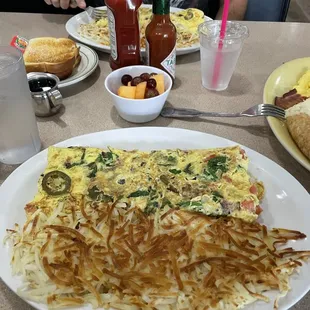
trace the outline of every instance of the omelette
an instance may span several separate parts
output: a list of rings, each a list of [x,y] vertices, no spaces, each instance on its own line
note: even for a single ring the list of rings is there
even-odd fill
[[[189,47],[199,43],[198,26],[204,22],[204,13],[200,10],[192,8],[170,13],[171,20],[176,27],[177,33],[177,48]],[[79,27],[78,32],[81,36],[101,44],[109,46],[110,44],[108,25],[108,17],[104,17],[97,21],[94,21],[88,24],[81,24]],[[139,8],[139,19],[140,37],[141,39],[140,44],[142,48],[145,48],[145,30],[152,18],[152,9],[149,7],[142,7]]]
[[[65,148],[49,147],[48,152],[48,164],[38,183],[38,192],[33,201],[28,204],[25,209],[29,216],[39,208],[49,215],[55,211],[60,203],[65,203],[69,213],[71,204],[89,208],[85,212],[95,212],[94,206],[120,204],[126,208],[136,206],[146,215],[154,214],[164,209],[174,208],[201,213],[212,216],[230,216],[252,222],[256,220],[261,210],[259,205],[263,195],[264,189],[262,183],[254,181],[248,173],[248,159],[242,149],[238,146],[203,150],[159,150],[148,152],[144,152],[136,150],[128,151],[112,148],[105,150],[88,147],[73,147]]]

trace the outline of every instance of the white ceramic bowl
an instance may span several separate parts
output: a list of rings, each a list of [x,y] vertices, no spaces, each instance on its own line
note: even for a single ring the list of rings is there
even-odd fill
[[[111,95],[115,106],[120,116],[124,119],[130,122],[137,123],[142,123],[152,121],[158,117],[165,103],[171,89],[172,85],[172,80],[170,76],[164,71],[154,67],[146,66],[129,66],[114,71],[108,75],[105,81],[105,86],[107,90]],[[118,88],[122,85],[121,81],[121,77],[125,74],[129,74],[133,77],[138,76],[143,73],[152,73],[163,74],[165,82],[165,92],[159,96],[147,99],[131,99],[123,98],[117,95]]]

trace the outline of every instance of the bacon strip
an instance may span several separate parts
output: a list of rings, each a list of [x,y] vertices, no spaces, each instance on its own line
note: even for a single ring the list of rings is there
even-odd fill
[[[292,89],[281,97],[276,97],[275,100],[275,105],[280,107],[284,109],[287,109],[293,107],[293,106],[306,100],[308,98],[299,94],[298,94],[296,89]]]

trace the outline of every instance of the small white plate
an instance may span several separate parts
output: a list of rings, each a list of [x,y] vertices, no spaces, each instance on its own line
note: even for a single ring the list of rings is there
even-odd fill
[[[277,227],[298,230],[308,235],[306,239],[294,242],[289,242],[288,245],[298,250],[310,249],[310,227],[309,223],[310,213],[310,197],[308,193],[296,179],[281,167],[266,157],[246,147],[243,146],[250,160],[249,172],[264,183],[266,191],[262,204],[263,210],[259,221],[269,227]],[[100,132],[72,138],[56,145],[60,147],[77,146],[88,146],[105,148],[109,146],[128,150],[137,149],[143,150],[166,149],[198,149],[234,146],[235,142],[206,133],[174,128],[150,127],[137,127]],[[47,165],[47,150],[44,150],[27,161],[13,172],[0,187],[0,241],[2,241],[6,233],[5,229],[14,227],[14,223],[22,224],[26,221],[25,213],[23,209],[26,203],[32,200],[37,190],[37,181]],[[290,278],[291,289],[285,298],[280,299],[279,310],[287,310],[302,298],[310,288],[310,263],[305,263],[300,269],[300,273],[294,273]],[[0,245],[0,255],[1,259],[0,270],[0,277],[15,293],[22,284],[21,278],[12,276],[9,251],[8,247]],[[273,309],[273,303],[275,296],[275,291],[267,294],[271,299],[271,303],[266,303],[259,301],[244,308],[247,310],[268,310]],[[28,302],[38,310],[47,310],[47,306],[32,302]],[[73,308],[76,310],[92,310],[91,306],[87,305]]]
[[[66,25],[66,29],[68,33],[72,37],[77,40],[98,50],[102,51],[106,53],[110,53],[110,46],[100,44],[93,41],[89,39],[81,37],[79,33],[78,34],[78,29],[81,24],[88,24],[93,20],[89,16],[86,11],[84,11],[74,16],[67,21]],[[182,48],[176,48],[176,56],[192,53],[198,51],[200,48],[200,44],[198,43],[190,47]],[[171,7],[170,10],[172,12],[178,12],[184,10],[179,8]],[[205,21],[213,20],[209,17],[205,16]],[[151,5],[142,5],[142,7],[151,8]],[[99,9],[106,10],[106,6],[101,6],[103,7],[98,7]],[[141,49],[142,53],[146,49]]]
[[[80,64],[76,67],[71,75],[66,79],[62,80],[59,84],[59,88],[63,88],[68,86],[73,85],[85,79],[94,72],[99,63],[99,59],[97,53],[92,49],[87,46],[83,45],[84,44],[77,43],[77,46],[80,47],[80,53],[81,59]]]

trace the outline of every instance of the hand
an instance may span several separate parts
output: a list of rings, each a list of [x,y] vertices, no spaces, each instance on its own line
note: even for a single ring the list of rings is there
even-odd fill
[[[68,9],[69,7],[74,8],[78,7],[84,9],[86,6],[85,0],[73,0],[75,1],[67,0],[44,0],[48,5],[52,5],[57,8],[61,7],[63,9]]]

